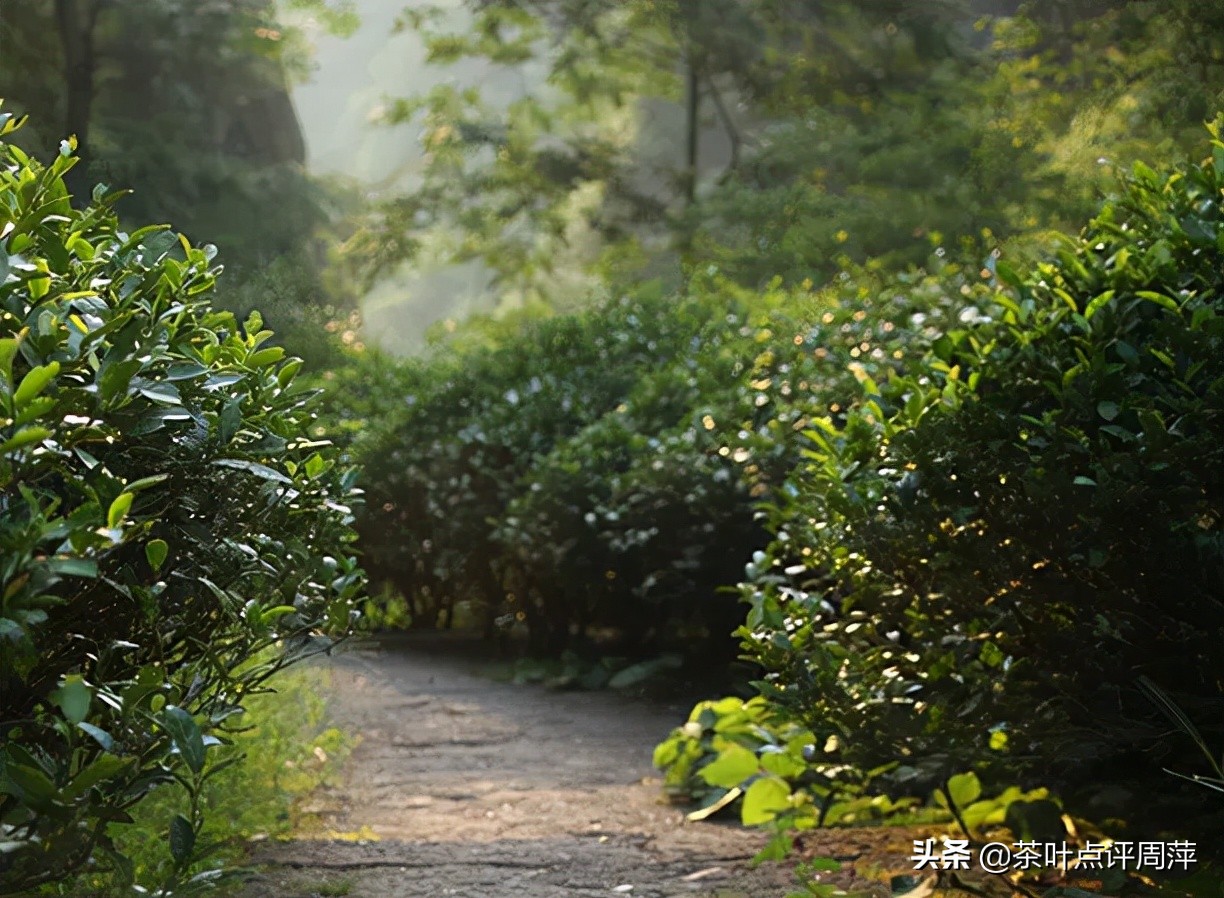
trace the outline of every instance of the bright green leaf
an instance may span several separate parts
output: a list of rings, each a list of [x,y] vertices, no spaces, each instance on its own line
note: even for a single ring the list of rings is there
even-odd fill
[[[50,698],[72,724],[80,724],[87,717],[93,696],[93,691],[79,675],[68,675],[60,686],[50,694]]]
[[[108,525],[111,529],[116,529],[121,525],[131,507],[134,497],[131,492],[123,492],[112,502],[109,508],[107,517]]]
[[[790,799],[791,791],[789,786],[781,780],[773,777],[766,777],[757,780],[749,786],[743,800],[741,818],[744,825],[759,825],[771,821],[779,814],[789,809],[791,805]]]
[[[52,361],[46,365],[35,367],[27,373],[13,395],[14,406],[19,409],[43,391],[53,380],[60,370],[59,362]]]
[[[981,784],[976,774],[972,772],[967,772],[950,777],[947,782],[947,791],[953,801],[958,808],[965,807],[979,798],[981,794]]]
[[[745,781],[759,772],[760,766],[756,755],[751,751],[733,742],[722,750],[715,759],[699,771],[700,776],[709,784],[726,788],[730,788],[741,785]]]
[[[151,568],[155,571],[159,571],[164,563],[168,555],[168,545],[166,541],[161,539],[154,539],[146,544],[145,550],[146,558]]]

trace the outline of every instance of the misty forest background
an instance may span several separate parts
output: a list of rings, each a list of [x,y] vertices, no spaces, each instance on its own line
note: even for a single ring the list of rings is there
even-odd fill
[[[8,428],[28,424],[98,374],[78,398],[154,471],[161,453],[184,467],[153,486],[96,485],[59,530],[53,506],[6,504],[6,601],[5,722],[24,721],[0,777],[0,810],[24,888],[94,866],[118,882],[154,878],[172,892],[212,866],[203,838],[210,734],[223,735],[235,676],[255,687],[282,665],[278,647],[356,628],[473,629],[527,678],[588,690],[678,676],[704,680],[739,697],[699,707],[655,752],[673,798],[740,806],[744,822],[773,828],[778,857],[802,829],[941,814],[972,835],[1007,826],[1016,837],[1067,839],[1066,818],[1114,837],[1196,838],[1206,860],[1224,824],[1224,610],[1222,221],[1224,8],[1222,0],[623,0],[486,0],[403,5],[384,0],[0,0],[0,93],[10,120],[5,248]],[[161,290],[206,282],[219,349],[188,353],[163,373],[113,314],[154,315]],[[274,525],[235,488],[231,518],[186,450],[194,419],[205,457],[268,491],[293,483],[320,516],[308,535],[299,508],[272,542],[235,546],[199,512],[172,526],[176,503],[261,533]],[[51,425],[4,434],[5,489],[91,480],[97,448],[37,477]],[[148,783],[118,762],[116,719],[150,696],[106,703],[145,678],[165,678],[168,705],[149,705]],[[172,779],[193,796],[162,860],[125,809]],[[83,637],[82,620],[130,600],[142,614],[115,611],[105,637],[162,654],[109,663],[48,648]],[[107,244],[144,285],[106,307],[83,273]],[[202,566],[178,605],[137,600],[173,564]],[[167,223],[188,242],[163,246],[126,235],[149,223]],[[233,665],[180,634],[205,622]],[[71,316],[113,350],[88,362]],[[290,380],[322,391],[309,414],[287,398]],[[327,580],[327,600],[308,615],[302,597]],[[244,594],[242,552],[264,564]],[[62,341],[39,315],[63,311]],[[118,217],[81,212],[91,196]],[[104,821],[134,833],[115,843]]]

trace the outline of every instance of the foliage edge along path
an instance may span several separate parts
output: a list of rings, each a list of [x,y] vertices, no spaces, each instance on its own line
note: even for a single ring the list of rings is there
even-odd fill
[[[109,832],[153,789],[182,787],[185,811],[166,821],[169,864],[150,887],[178,893],[216,881],[222,871],[200,868],[203,789],[211,776],[240,759],[223,749],[248,697],[283,666],[318,651],[351,627],[362,576],[350,549],[354,472],[339,465],[328,443],[309,439],[314,393],[294,380],[302,363],[270,345],[256,313],[243,324],[207,306],[218,272],[212,247],[197,248],[163,225],[123,232],[112,208],[122,194],[97,187],[87,208],[73,208],[63,178],[77,161],[69,139],[46,167],[7,142],[0,142],[0,730],[0,893],[23,891],[89,869],[131,881],[135,873]],[[0,114],[0,139],[22,124]]]
[[[992,259],[981,273],[992,289],[967,294],[960,325],[940,336],[920,358],[876,379],[858,365],[859,396],[837,415],[827,413],[828,396],[783,401],[796,376],[760,365],[754,375],[762,392],[812,423],[800,435],[802,460],[760,507],[774,539],[754,559],[739,590],[750,608],[739,634],[745,655],[763,670],[756,698],[702,702],[655,752],[672,791],[702,800],[708,813],[742,796],[743,822],[774,826],[783,850],[793,832],[835,821],[879,819],[914,805],[900,796],[931,794],[971,839],[1005,823],[1016,837],[1063,841],[1065,819],[1115,818],[1130,837],[1206,834],[1224,823],[1224,778],[1220,647],[1224,642],[1224,419],[1224,147],[1216,121],[1207,159],[1161,174],[1140,163],[1080,235],[1023,275]],[[1200,837],[1202,861],[1220,847]],[[748,434],[743,446],[756,449],[766,434]]]

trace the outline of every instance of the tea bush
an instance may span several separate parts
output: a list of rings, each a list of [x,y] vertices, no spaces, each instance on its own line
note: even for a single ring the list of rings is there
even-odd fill
[[[894,276],[854,268],[826,290],[775,283],[760,291],[738,287],[714,271],[700,274],[678,296],[645,286],[582,312],[465,327],[427,358],[395,363],[371,353],[357,353],[352,368],[336,374],[332,426],[340,433],[356,433],[351,450],[367,471],[368,500],[360,522],[367,567],[404,598],[416,626],[446,625],[459,603],[478,610],[492,632],[496,621],[525,623],[533,651],[553,655],[609,634],[633,652],[682,650],[693,656],[728,659],[731,632],[743,615],[727,588],[765,537],[755,506],[781,488],[805,447],[800,436],[811,418],[849,405],[858,391],[856,376],[886,376],[947,330],[980,277],[976,269],[946,264],[937,278],[917,271]]]
[[[442,352],[427,362],[408,362],[388,386],[398,410],[354,443],[354,454],[366,467],[368,500],[360,526],[369,570],[407,597],[416,626],[446,624],[457,602],[473,603],[490,622],[498,614],[524,615],[537,651],[557,653],[567,645],[574,631],[596,622],[591,603],[602,609],[642,584],[649,572],[634,573],[619,557],[623,549],[596,546],[588,518],[598,500],[613,501],[613,478],[628,469],[633,458],[654,451],[643,442],[662,427],[679,425],[699,384],[674,394],[675,378],[651,389],[641,384],[659,371],[671,371],[690,345],[700,344],[714,314],[711,303],[680,300],[646,289],[592,311],[528,321],[487,346]],[[593,465],[600,470],[594,481],[587,477]]]
[[[814,733],[816,744],[835,737],[846,762],[864,770],[899,760],[882,788],[930,790],[967,768],[1011,782],[1018,775],[1081,791],[1081,808],[1114,814],[1118,805],[1095,804],[1103,783],[1148,768],[1172,802],[1178,792],[1159,766],[1193,772],[1202,762],[1190,740],[1176,747],[1136,679],[1148,677],[1203,727],[1204,738],[1218,745],[1224,697],[1215,664],[1224,634],[1224,540],[1221,536],[1224,355],[1222,312],[1224,146],[1216,140],[1210,159],[1163,176],[1141,165],[1097,217],[1053,258],[1022,275],[1000,263],[963,299],[958,326],[937,338],[921,360],[879,380],[860,369],[861,395],[843,414],[813,417],[803,436],[803,459],[765,510],[774,540],[752,565],[742,592],[751,605],[741,635],[746,652],[767,670],[761,693]]]
[[[111,839],[111,827],[131,819],[128,810],[160,786],[177,783],[186,790],[187,810],[169,822],[170,871],[154,886],[168,890],[216,876],[193,868],[203,823],[204,784],[234,759],[212,763],[244,701],[279,668],[326,645],[322,632],[342,633],[348,628],[361,577],[349,550],[353,474],[338,465],[326,443],[310,441],[312,393],[293,381],[301,363],[264,344],[270,335],[255,314],[241,327],[230,314],[211,312],[207,304],[217,274],[210,246],[200,249],[161,226],[122,232],[112,208],[121,195],[98,188],[86,209],[72,208],[63,178],[75,161],[68,141],[47,167],[0,142],[0,642],[0,828],[3,844],[0,891],[21,891],[89,866],[131,879],[131,864]],[[19,123],[0,118],[0,137]]]
[[[210,778],[198,800],[203,810],[205,825],[198,838],[205,853],[198,851],[196,863],[215,867],[241,864],[252,839],[284,837],[310,820],[304,801],[315,789],[331,783],[354,744],[353,737],[327,724],[323,694],[330,684],[329,672],[318,665],[300,665],[276,675],[274,692],[250,696],[236,722],[231,744],[210,749],[218,763],[228,758],[242,758]],[[176,863],[163,841],[168,823],[190,806],[191,797],[181,790],[160,789],[131,809],[132,822],[113,825],[111,832],[116,848],[130,859],[137,882],[164,882]],[[88,871],[56,890],[61,894],[117,895],[129,892],[122,876],[104,870]]]

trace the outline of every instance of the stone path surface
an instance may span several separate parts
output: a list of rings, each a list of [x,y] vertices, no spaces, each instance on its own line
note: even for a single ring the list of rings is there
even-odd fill
[[[398,898],[549,898],[628,895],[632,898],[781,898],[793,890],[794,878],[785,865],[750,866],[749,861],[763,843],[763,836],[731,824],[685,823],[683,810],[663,803],[657,772],[651,767],[651,749],[690,709],[683,704],[654,704],[613,693],[560,692],[496,682],[473,674],[470,661],[416,645],[407,650],[364,646],[331,660],[330,718],[360,740],[345,766],[340,784],[312,796],[309,809],[322,819],[322,833],[345,834],[355,842],[325,837],[262,845],[253,859],[263,871],[248,883],[244,895],[283,898],[340,895]]]

